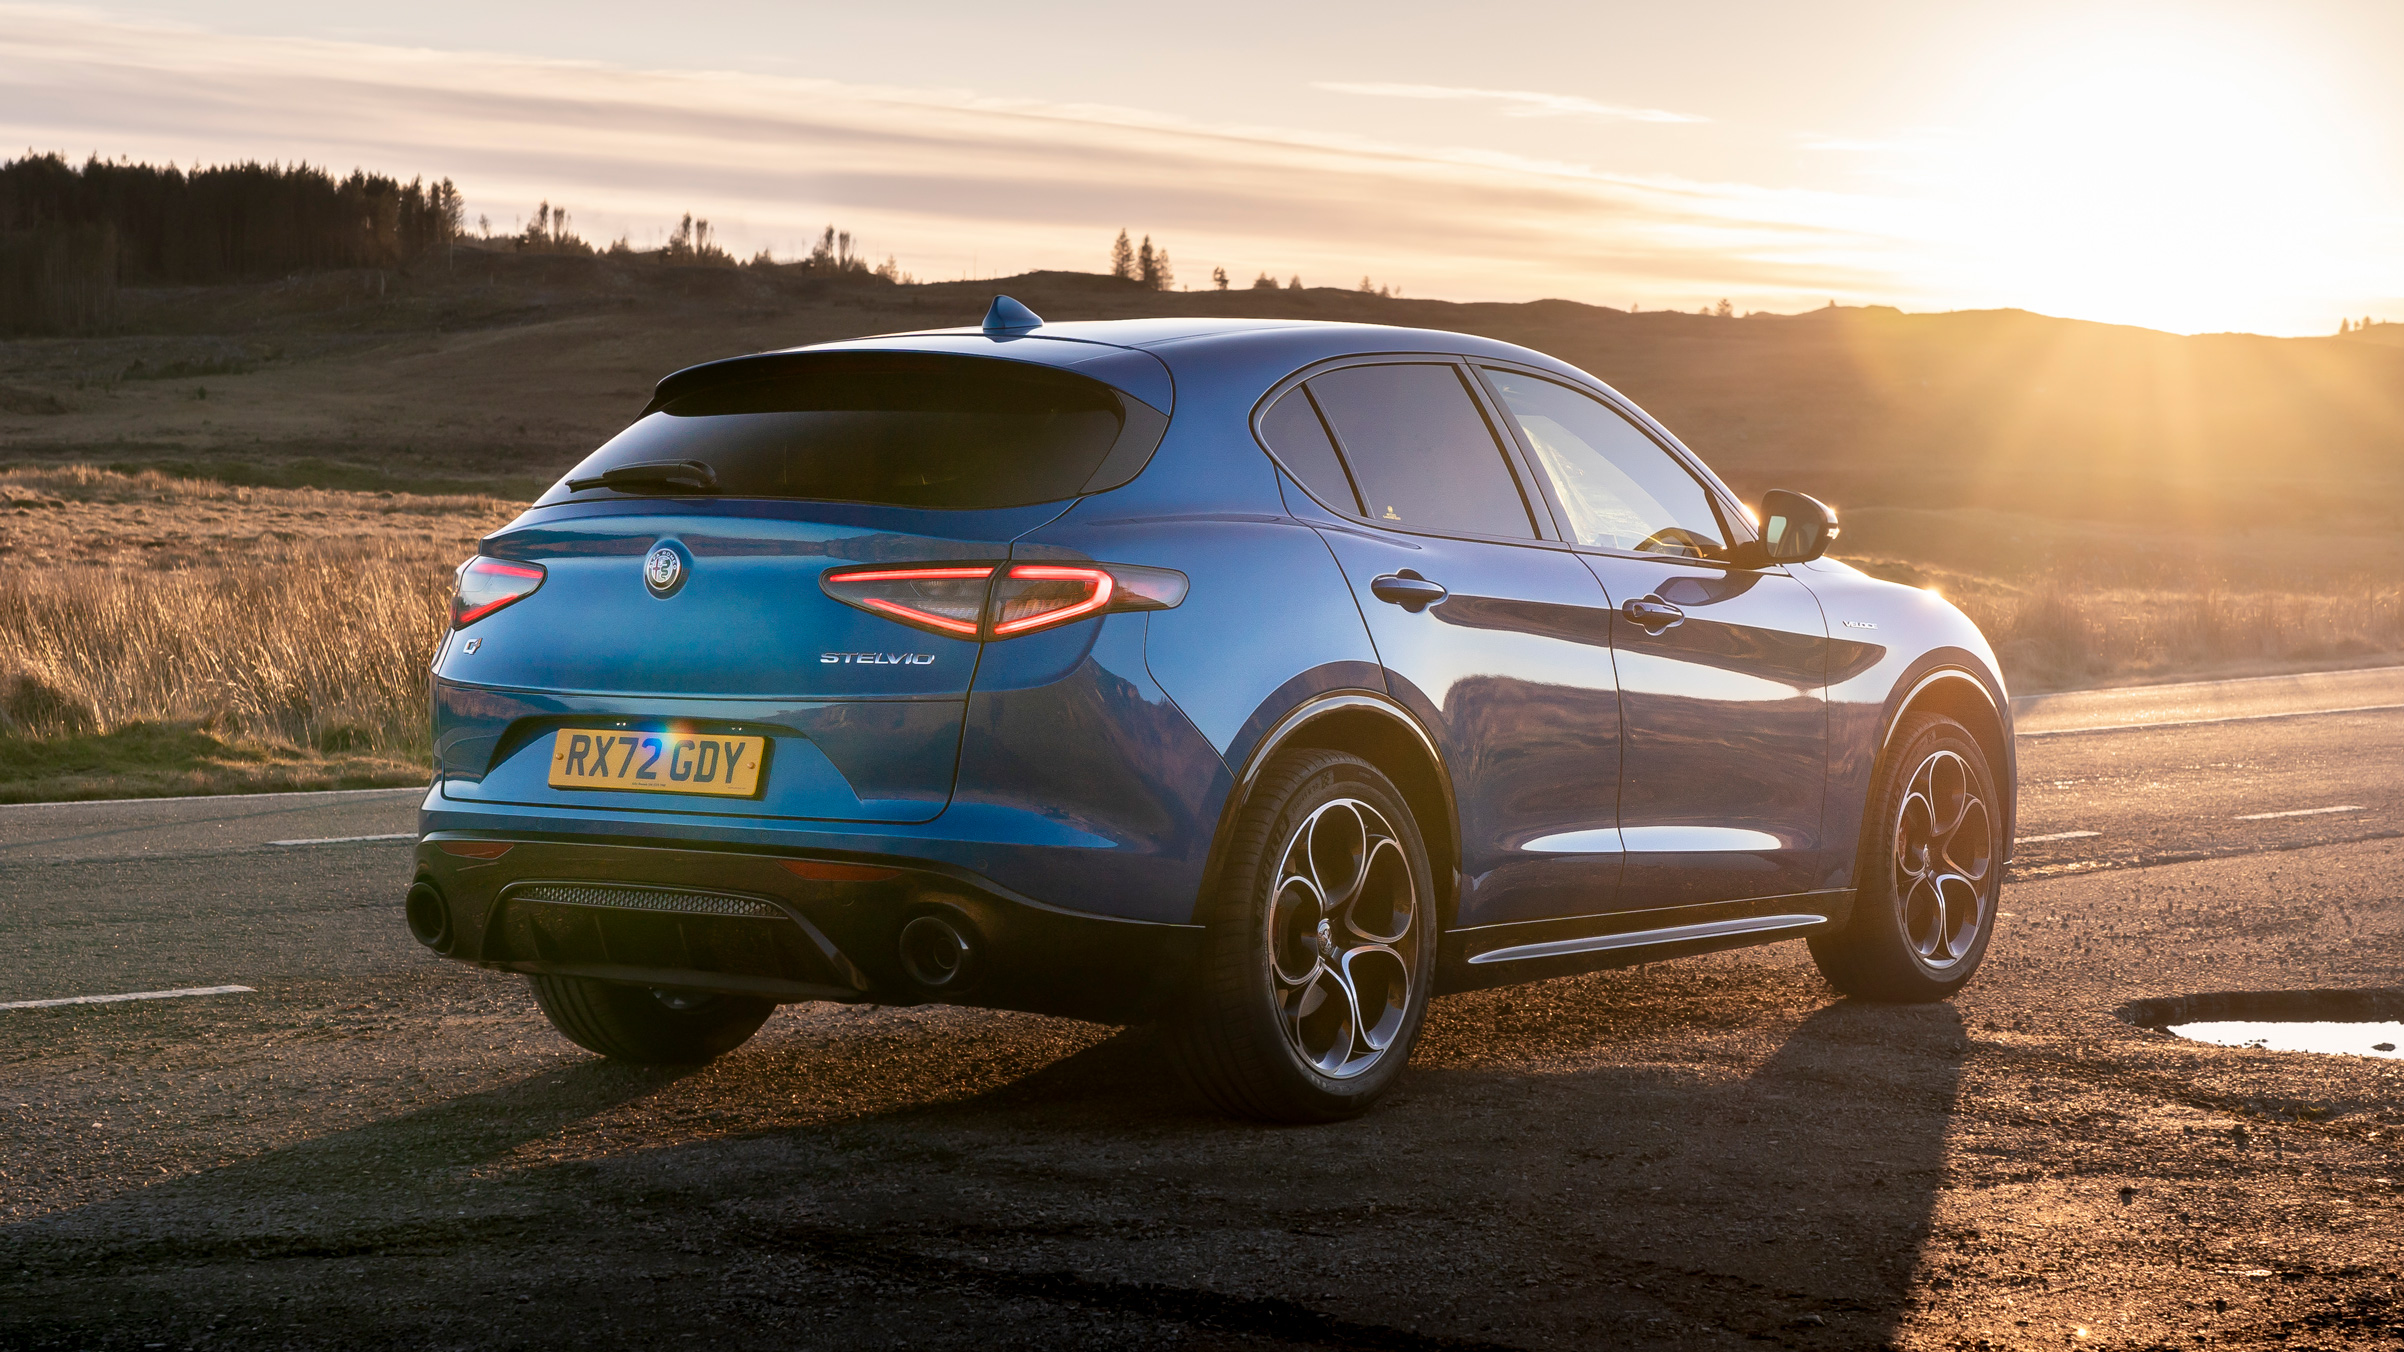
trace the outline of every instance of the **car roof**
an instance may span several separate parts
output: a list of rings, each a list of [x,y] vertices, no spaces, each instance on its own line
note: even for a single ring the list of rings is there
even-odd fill
[[[928,352],[1013,360],[1072,370],[1099,379],[1166,412],[1173,410],[1176,381],[1186,378],[1225,380],[1266,389],[1291,372],[1325,360],[1374,354],[1432,353],[1513,361],[1596,385],[1597,378],[1543,353],[1497,340],[1447,330],[1327,321],[1193,317],[1045,323],[1028,329],[997,332],[975,327],[944,328],[843,339],[710,362],[671,374],[658,385],[652,408],[688,388],[745,373],[768,371],[805,354],[852,352]]]
[[[1529,362],[1536,365],[1575,370],[1542,353],[1498,340],[1449,330],[1349,322],[1232,317],[1164,317],[1051,323],[1008,334],[996,334],[974,327],[935,329],[817,345],[817,349],[846,347],[859,343],[906,345],[917,339],[981,340],[1000,345],[1029,338],[1107,345],[1189,357],[1214,350],[1269,346],[1288,352],[1316,351],[1313,360],[1385,352],[1440,352]]]

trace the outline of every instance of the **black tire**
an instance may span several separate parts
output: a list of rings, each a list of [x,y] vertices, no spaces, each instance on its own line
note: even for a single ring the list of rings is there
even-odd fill
[[[1950,998],[1979,967],[1994,931],[2004,850],[2002,803],[1984,750],[1961,724],[1939,713],[1910,714],[1896,730],[1871,794],[1857,858],[1857,901],[1844,929],[1808,942],[1822,975],[1847,995],[1884,1002],[1923,1003]]]
[[[746,1042],[776,1008],[773,1001],[743,996],[680,993],[570,976],[534,975],[529,978],[538,1005],[556,1029],[576,1044],[610,1059],[642,1065],[693,1065],[711,1060]]]
[[[1263,771],[1228,843],[1213,896],[1207,899],[1200,971],[1163,1033],[1171,1057],[1205,1101],[1232,1115],[1284,1123],[1326,1123],[1363,1113],[1393,1085],[1405,1066],[1425,1015],[1435,963],[1437,915],[1425,844],[1404,798],[1378,769],[1350,754],[1304,749],[1279,756]]]

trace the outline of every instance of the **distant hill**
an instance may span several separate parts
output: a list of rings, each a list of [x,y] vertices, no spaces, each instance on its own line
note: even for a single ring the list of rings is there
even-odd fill
[[[0,462],[77,460],[175,468],[233,480],[379,487],[480,485],[529,494],[621,426],[667,370],[712,357],[874,332],[975,322],[993,293],[1010,292],[1053,320],[1188,314],[1330,319],[1467,330],[1538,348],[1589,370],[1643,403],[1748,493],[1776,485],[1802,488],[1854,507],[1978,508],[2214,533],[2265,526],[2391,533],[2404,488],[2404,349],[2380,327],[2344,337],[2178,336],[2009,311],[1912,314],[1871,307],[1734,318],[1614,310],[1562,301],[1464,305],[1331,289],[1161,293],[1098,275],[1062,273],[916,285],[773,266],[669,266],[657,257],[521,253],[471,240],[401,267],[332,269],[251,282],[118,288],[110,330],[95,336],[0,340]]]

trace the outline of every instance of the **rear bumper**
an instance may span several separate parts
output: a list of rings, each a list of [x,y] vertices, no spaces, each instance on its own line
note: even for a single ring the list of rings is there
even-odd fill
[[[410,920],[419,937],[447,957],[498,970],[592,977],[671,988],[762,996],[780,1001],[827,1000],[904,1004],[936,1002],[1015,1009],[1116,1023],[1145,1020],[1172,999],[1196,952],[1199,927],[1118,919],[1060,910],[1009,891],[968,869],[918,859],[907,863],[838,852],[694,841],[640,843],[558,832],[507,829],[498,821],[444,822],[451,814],[427,811],[418,850]],[[903,960],[901,931],[922,916],[939,920],[968,942],[967,961],[932,985]]]

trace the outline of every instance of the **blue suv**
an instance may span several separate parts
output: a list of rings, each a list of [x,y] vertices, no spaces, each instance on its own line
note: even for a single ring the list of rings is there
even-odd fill
[[[1989,944],[2015,803],[2010,715],[1991,649],[1944,600],[1822,558],[1838,524],[1816,499],[1777,490],[1750,512],[1662,426],[1594,377],[1534,351],[1455,333],[1362,325],[1199,319],[1050,324],[1001,297],[981,328],[878,337],[718,361],[666,377],[646,410],[465,562],[432,679],[435,764],[406,912],[415,937],[445,956],[530,977],[536,1001],[564,1035],[603,1055],[654,1064],[702,1061],[742,1043],[783,1001],[950,1002],[1164,1026],[1165,1043],[1204,1097],[1227,1111],[1273,1120],[1327,1120],[1364,1110],[1402,1071],[1431,996],[1800,937],[1838,989],[1877,1000],[1939,1000],[1967,981]]]

